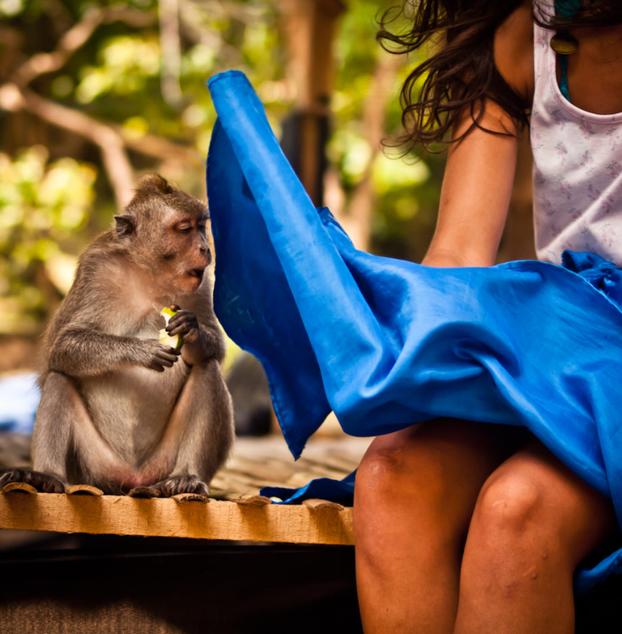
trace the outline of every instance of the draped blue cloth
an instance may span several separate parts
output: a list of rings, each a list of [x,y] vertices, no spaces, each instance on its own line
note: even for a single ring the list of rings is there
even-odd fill
[[[292,454],[298,458],[306,442],[332,409],[346,433],[356,436],[376,436],[439,417],[454,417],[467,421],[524,426],[581,478],[612,500],[620,527],[622,523],[622,302],[622,270],[596,253],[565,250],[560,265],[536,260],[511,261],[489,267],[437,268],[359,251],[327,208],[315,208],[282,152],[266,118],[263,107],[246,77],[237,70],[214,75],[208,83],[218,116],[210,146],[207,165],[208,195],[216,254],[214,308],[223,328],[238,345],[256,355],[265,369],[276,414]],[[297,490],[266,488],[261,492],[282,497],[288,503],[315,496],[351,503],[355,479],[352,473],[342,481],[320,478]],[[576,569],[576,590],[581,593],[622,567],[622,533],[616,547]]]

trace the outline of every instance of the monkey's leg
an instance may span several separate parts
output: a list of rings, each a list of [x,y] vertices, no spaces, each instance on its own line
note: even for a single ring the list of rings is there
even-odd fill
[[[67,458],[71,449],[71,429],[70,425],[71,401],[66,398],[66,390],[63,385],[64,377],[51,372],[47,377],[43,386],[40,403],[37,412],[31,447],[33,469],[12,469],[4,472],[0,478],[0,487],[9,482],[23,482],[33,485],[38,491],[45,492],[62,493],[68,480],[67,471]]]
[[[218,468],[224,463],[233,441],[233,406],[217,361],[213,359],[207,363],[193,366],[175,406],[160,445],[149,462],[141,472],[146,474],[156,472],[167,462],[173,466],[168,477],[147,488],[144,493],[149,494],[149,489],[156,489],[162,497],[183,493],[208,494],[208,485]]]
[[[109,490],[111,481],[120,482],[127,481],[131,487],[134,475],[127,465],[117,457],[109,446],[102,438],[95,427],[79,392],[71,379],[64,375],[56,372],[50,372],[43,385],[41,401],[37,413],[32,442],[32,460],[35,471],[53,475],[64,482],[69,482],[73,479],[81,479],[83,483],[95,484]]]

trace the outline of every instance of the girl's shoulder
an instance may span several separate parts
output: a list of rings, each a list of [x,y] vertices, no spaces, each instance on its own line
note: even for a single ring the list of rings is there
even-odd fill
[[[498,71],[508,85],[529,103],[532,102],[534,89],[533,2],[528,0],[522,3],[496,30],[494,40],[494,62]]]

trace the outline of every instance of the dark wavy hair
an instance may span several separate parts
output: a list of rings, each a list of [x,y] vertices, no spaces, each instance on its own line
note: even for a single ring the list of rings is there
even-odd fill
[[[514,10],[522,4],[522,0],[403,0],[402,5],[391,7],[381,14],[376,38],[384,49],[393,54],[411,53],[428,41],[440,38],[441,43],[427,59],[413,69],[404,82],[401,91],[402,123],[406,132],[387,145],[406,146],[405,153],[418,143],[431,150],[437,142],[451,143],[460,141],[476,127],[494,134],[509,135],[513,133],[490,130],[480,125],[486,98],[495,101],[509,114],[520,129],[529,124],[530,104],[507,84],[495,67],[493,56],[493,39],[496,30]],[[618,0],[583,0],[581,9],[571,18],[555,16],[542,0],[534,0],[533,19],[543,27],[560,30],[580,26],[608,26],[622,22],[622,2]],[[465,107],[469,107],[472,123],[463,134],[453,138],[451,133]],[[388,26],[402,18],[408,23],[408,28],[399,32],[391,32]]]

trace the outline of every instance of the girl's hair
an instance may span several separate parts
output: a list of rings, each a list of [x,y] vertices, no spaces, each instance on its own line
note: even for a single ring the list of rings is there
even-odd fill
[[[472,122],[464,133],[448,142],[458,142],[476,127],[495,134],[508,135],[513,133],[493,131],[480,125],[484,110],[484,99],[491,99],[500,105],[512,118],[519,129],[528,124],[530,104],[507,84],[496,69],[493,56],[493,39],[496,30],[514,10],[522,4],[522,0],[403,0],[402,6],[388,8],[380,17],[377,39],[385,50],[392,53],[410,53],[435,36],[442,36],[442,46],[408,75],[401,89],[402,123],[406,132],[395,140],[398,146],[407,145],[407,150],[418,143],[429,149],[432,144],[447,141],[464,108],[469,106]],[[561,29],[580,26],[607,26],[622,22],[622,2],[618,0],[584,0],[583,5],[571,19],[554,15],[551,10],[552,0],[548,1],[548,10],[544,0],[534,0],[534,20],[544,28]],[[411,23],[406,31],[393,33],[387,26],[402,15]]]

